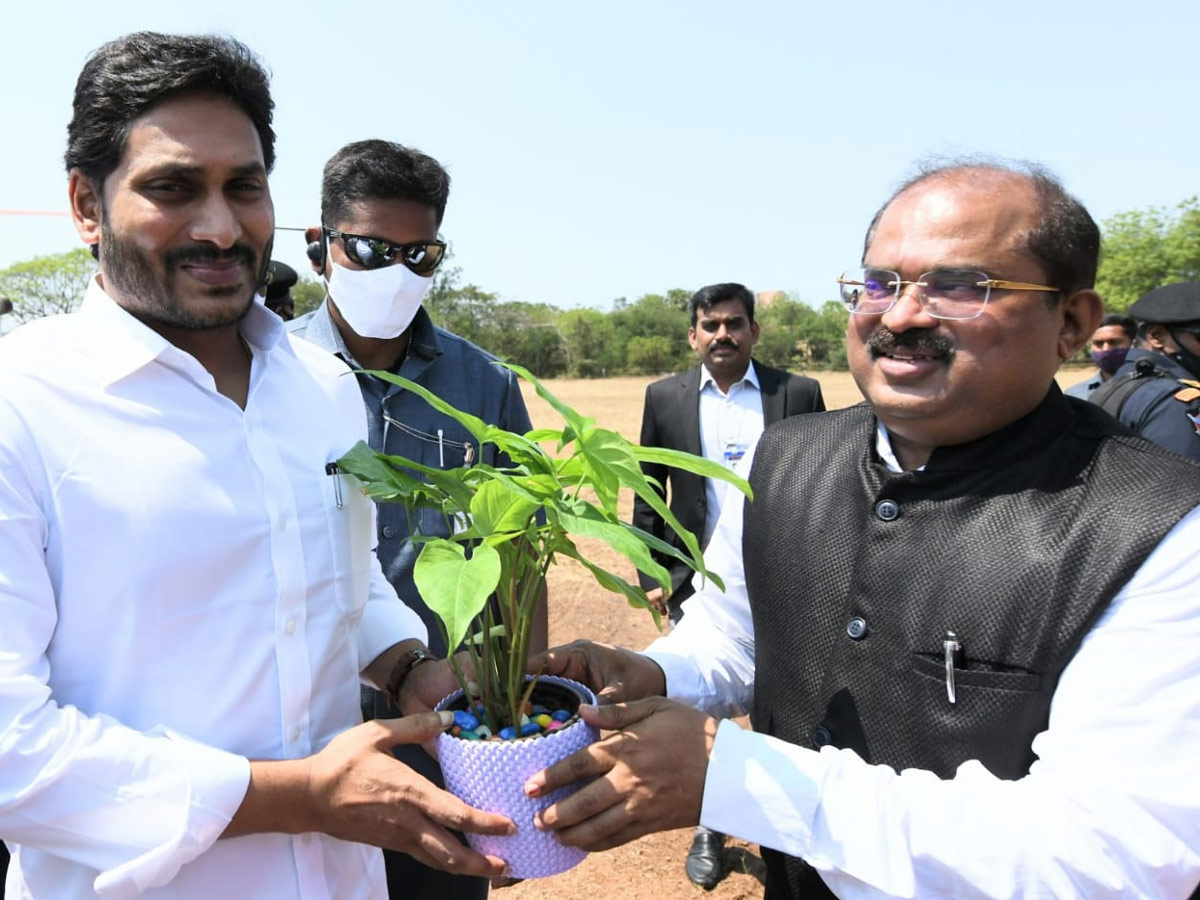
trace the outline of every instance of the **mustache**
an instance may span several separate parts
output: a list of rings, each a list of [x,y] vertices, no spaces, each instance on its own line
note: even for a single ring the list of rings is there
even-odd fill
[[[222,250],[206,245],[196,245],[174,248],[165,254],[164,261],[168,268],[190,263],[212,263],[241,262],[253,267],[257,261],[257,254],[246,244],[235,244],[226,250]]]
[[[709,348],[710,352],[715,349],[722,348],[726,348],[736,350],[738,346],[736,342],[730,339],[725,339],[721,340],[715,340],[709,344]]]
[[[866,343],[873,359],[890,354],[899,349],[907,350],[941,359],[948,359],[954,355],[954,346],[946,336],[935,329],[912,329],[897,333],[881,323],[868,336]]]

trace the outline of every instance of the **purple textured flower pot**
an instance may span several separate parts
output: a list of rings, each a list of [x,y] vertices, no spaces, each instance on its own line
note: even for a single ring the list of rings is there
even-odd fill
[[[533,824],[534,814],[572,793],[575,787],[561,789],[537,798],[528,798],[522,787],[530,776],[598,740],[599,732],[579,718],[555,732],[513,740],[467,741],[443,732],[436,740],[439,759],[447,789],[468,804],[481,810],[500,813],[510,818],[518,827],[517,834],[509,836],[466,835],[468,844],[478,852],[503,858],[511,866],[511,877],[522,879],[544,877],[568,870],[586,858],[586,851],[559,844],[551,834],[537,830]],[[578,694],[581,702],[596,704],[595,695],[581,683],[553,676],[540,676],[539,683],[563,686]],[[437,710],[450,708],[463,693],[458,690],[438,703]]]

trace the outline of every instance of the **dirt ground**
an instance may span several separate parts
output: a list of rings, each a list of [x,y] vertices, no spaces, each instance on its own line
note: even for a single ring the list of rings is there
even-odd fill
[[[609,852],[592,854],[576,868],[554,877],[527,881],[492,893],[499,900],[557,900],[563,898],[614,896],[630,900],[696,900],[701,896],[717,900],[747,900],[762,897],[762,865],[758,846],[731,839],[726,846],[726,862],[731,874],[710,893],[695,887],[687,879],[682,868],[691,839],[691,829],[651,835]],[[621,599],[596,587],[587,571],[569,559],[553,568],[549,577],[550,605],[550,641],[553,646],[583,637],[638,649],[645,646],[659,635],[646,611],[632,609]],[[558,398],[582,413],[636,441],[639,434],[644,391],[651,378],[620,378],[603,380],[550,380],[545,384]],[[839,408],[859,402],[862,398],[848,373],[813,373],[821,382],[827,408]],[[534,427],[562,427],[556,413],[529,389],[525,393]],[[591,546],[596,562],[633,578],[633,570],[603,544]],[[1058,378],[1064,388],[1092,373],[1090,367],[1065,370]],[[625,516],[629,515],[632,499],[626,498]]]

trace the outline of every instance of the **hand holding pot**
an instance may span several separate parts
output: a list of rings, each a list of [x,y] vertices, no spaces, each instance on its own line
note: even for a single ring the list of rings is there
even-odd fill
[[[406,717],[431,711],[441,699],[459,688],[459,683],[448,658],[428,662],[413,668],[401,684],[398,694],[401,709]],[[457,660],[468,680],[474,678],[474,669],[468,654],[464,651],[457,654]]]
[[[311,759],[310,783],[317,799],[317,830],[341,838],[408,853],[427,866],[462,874],[486,877],[502,876],[508,870],[504,860],[475,852],[452,835],[451,830],[496,835],[511,835],[516,828],[507,817],[474,809],[447,792],[440,789],[392,756],[391,748],[403,743],[415,743],[432,739],[446,726],[445,714],[431,713],[398,719],[370,721],[342,733]]]
[[[549,650],[530,659],[528,671],[532,673],[542,672],[571,679],[586,685],[594,692],[602,705],[664,695],[666,690],[665,677],[658,665],[647,657],[626,649],[585,640],[579,640]]]
[[[719,724],[715,719],[683,705],[658,697],[630,703],[598,707],[580,706],[580,713],[587,722],[601,729],[618,729],[612,734],[531,777],[526,783],[526,793],[534,797],[580,780],[595,779],[575,793],[547,808],[534,819],[538,828],[555,831],[561,843],[591,850],[608,850],[649,833],[698,824],[708,761]]]

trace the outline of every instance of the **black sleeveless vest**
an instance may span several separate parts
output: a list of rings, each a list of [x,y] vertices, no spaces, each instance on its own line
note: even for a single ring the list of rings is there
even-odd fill
[[[1040,406],[1023,419],[974,443],[936,449],[923,472],[891,473],[874,454],[876,420],[866,406],[787,419],[763,433],[750,478],[756,500],[746,507],[743,552],[756,638],[754,729],[805,747],[851,748],[869,763],[922,768],[948,779],[962,762],[976,758],[999,778],[1018,779],[1030,769],[1032,739],[1047,725],[1049,705],[1061,672],[1096,619],[1173,525],[1200,501],[1200,467],[1141,441],[1093,405],[1069,401],[1054,387]],[[768,870],[767,899],[832,897],[818,874],[801,861],[763,848]],[[959,641],[953,705],[948,701],[943,642],[951,630]]]

